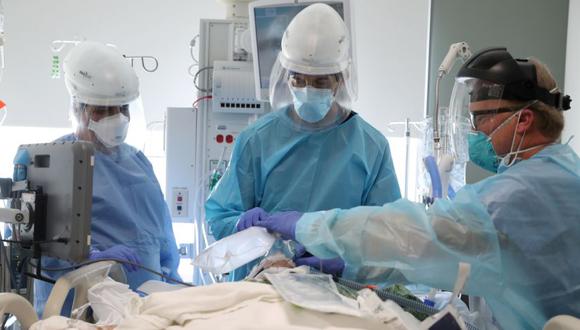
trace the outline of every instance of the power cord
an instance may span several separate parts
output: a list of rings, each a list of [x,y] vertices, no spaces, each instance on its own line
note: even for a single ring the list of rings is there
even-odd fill
[[[41,268],[42,271],[53,272],[58,272],[62,271],[75,270],[81,267],[89,265],[97,262],[106,261],[113,261],[122,264],[131,265],[142,269],[158,276],[159,276],[169,282],[175,283],[190,287],[195,287],[192,284],[177,280],[166,275],[144,266],[143,265],[127,261],[122,259],[110,258],[105,259],[91,260],[87,261],[71,266],[64,267],[60,268]],[[38,267],[30,259],[29,264],[34,267]]]
[[[1,239],[2,242],[5,242],[15,244],[22,244],[20,245],[27,244],[25,245],[40,244],[53,243],[57,242],[62,243],[68,243],[68,239],[64,238],[60,238],[56,239],[47,240],[39,241],[21,241],[9,240]]]

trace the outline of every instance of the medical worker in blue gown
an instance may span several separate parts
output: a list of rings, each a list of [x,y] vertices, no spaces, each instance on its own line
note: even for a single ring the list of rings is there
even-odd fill
[[[72,49],[64,62],[65,82],[70,95],[76,132],[63,137],[58,141],[92,141],[95,147],[91,233],[91,250],[89,258],[93,260],[110,258],[121,259],[142,265],[179,280],[177,272],[179,257],[168,209],[151,164],[142,152],[124,142],[131,122],[143,115],[139,106],[139,85],[138,78],[131,66],[115,48],[94,42],[83,42]],[[126,266],[128,283],[133,290],[147,280],[160,280],[158,276],[134,266]],[[45,282],[35,281],[35,304],[37,311],[42,311],[52,286]],[[64,265],[62,261],[45,257],[44,267],[53,268]],[[47,276],[55,278],[63,273],[48,272]],[[70,309],[70,302],[63,310]]]
[[[402,280],[452,290],[460,262],[470,263],[472,270],[465,289],[466,294],[483,297],[499,326],[504,329],[541,329],[549,318],[561,314],[580,316],[580,263],[578,257],[580,246],[580,159],[568,145],[559,142],[564,125],[563,110],[569,109],[571,99],[560,92],[553,77],[545,66],[536,60],[514,60],[504,47],[484,50],[471,58],[459,71],[450,108],[458,114],[462,110],[469,114],[473,130],[468,138],[470,159],[475,163],[498,174],[460,190],[453,201],[439,200],[426,212],[423,205],[402,200],[379,207],[361,207],[348,210],[335,209],[319,212],[300,214],[276,213],[255,223],[279,233],[284,237],[295,239],[319,258],[341,257],[346,263],[342,276],[364,283],[392,284]]]
[[[280,52],[272,71],[270,83],[270,100],[274,111],[260,119],[241,133],[235,143],[230,165],[205,205],[206,216],[211,232],[217,240],[246,228],[269,212],[288,211],[306,212],[335,208],[349,208],[361,205],[380,205],[400,199],[400,192],[392,162],[389,146],[384,136],[349,108],[355,96],[348,30],[340,16],[328,5],[316,4],[306,8],[292,20],[283,36]],[[240,280],[247,275],[253,264],[249,264],[236,270],[229,279]],[[323,261],[324,266],[342,269],[342,260]],[[301,258],[296,262],[320,264],[320,260]],[[386,108],[375,111],[390,111]]]

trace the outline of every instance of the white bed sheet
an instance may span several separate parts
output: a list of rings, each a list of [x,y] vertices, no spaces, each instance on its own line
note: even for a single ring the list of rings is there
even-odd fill
[[[284,330],[321,329],[401,329],[395,325],[391,326],[378,321],[343,315],[322,313],[300,308],[284,301],[271,285],[251,282],[236,282],[182,289],[177,291],[156,293],[144,298],[139,314],[125,319],[121,324],[109,327],[103,326],[98,327],[84,322],[76,321],[61,317],[54,317],[35,323],[32,329],[194,329],[280,329]]]

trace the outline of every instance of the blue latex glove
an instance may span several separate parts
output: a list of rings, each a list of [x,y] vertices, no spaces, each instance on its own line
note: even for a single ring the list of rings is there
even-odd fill
[[[259,207],[256,207],[249,210],[242,214],[237,224],[237,231],[241,231],[256,225],[256,223],[262,219],[265,219],[268,215],[266,211]]]
[[[324,273],[340,277],[344,269],[345,265],[344,261],[340,258],[328,259],[321,259],[314,256],[299,258],[294,260],[296,266],[306,265],[317,269]]]
[[[103,251],[91,250],[89,254],[89,260],[114,259],[124,260],[133,263],[137,264],[141,264],[141,260],[137,254],[134,250],[126,246],[122,245],[116,245],[112,247]],[[130,272],[136,271],[138,268],[137,266],[128,264],[123,264],[126,270]]]
[[[287,240],[295,240],[295,232],[296,224],[303,214],[304,213],[293,211],[289,211],[285,212],[280,212],[272,214],[268,216],[264,219],[260,219],[255,225],[265,228],[272,232],[279,233],[282,239]]]

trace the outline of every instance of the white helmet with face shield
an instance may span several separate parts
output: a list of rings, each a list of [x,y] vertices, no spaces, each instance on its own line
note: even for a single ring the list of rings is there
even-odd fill
[[[129,63],[116,48],[96,42],[86,41],[79,44],[72,49],[65,59],[63,65],[66,86],[70,94],[75,128],[79,138],[92,141],[99,147],[106,149],[117,147],[127,139],[129,121],[133,123],[130,133],[142,133],[145,128],[143,112],[139,95],[139,82],[135,72]]]
[[[325,4],[313,4],[304,9],[293,18],[282,37],[281,50],[273,67],[270,79],[270,101],[273,109],[294,109],[288,113],[298,125],[313,129],[324,128],[339,124],[345,120],[350,113],[351,104],[356,98],[355,81],[352,70],[352,60],[350,52],[350,40],[347,26],[338,13],[331,7]]]

